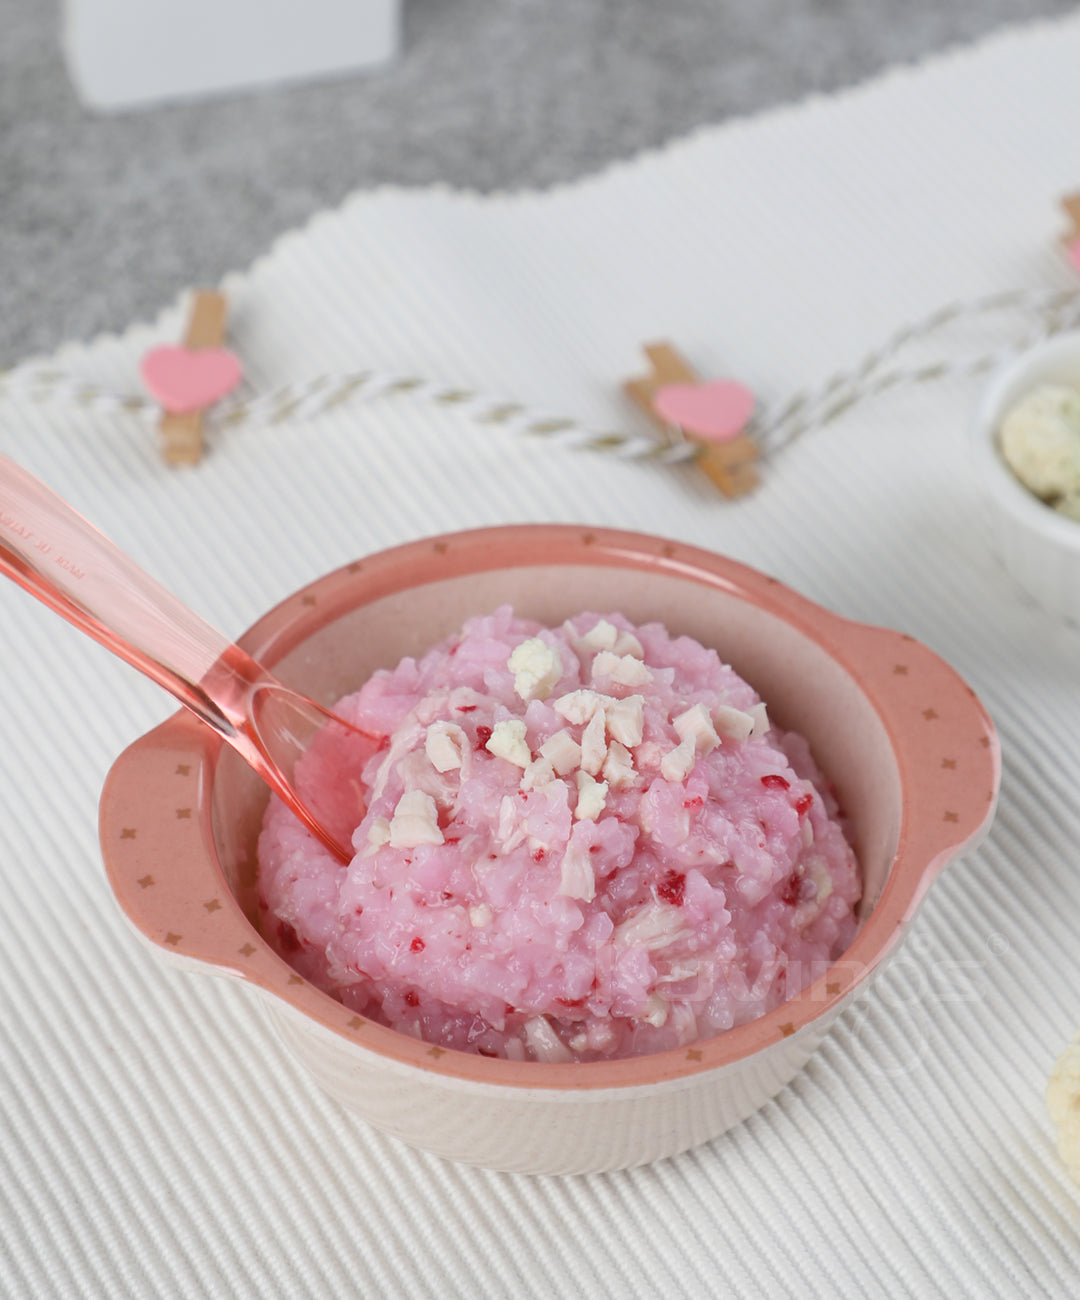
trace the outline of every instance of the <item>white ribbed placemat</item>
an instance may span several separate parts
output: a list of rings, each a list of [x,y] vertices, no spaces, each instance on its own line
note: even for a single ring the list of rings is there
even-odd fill
[[[690,1154],[635,1172],[562,1180],[498,1175],[448,1164],[378,1135],[328,1102],[269,1035],[248,989],[172,969],[134,939],[117,914],[98,857],[95,803],[107,768],[123,746],[172,710],[166,698],[12,586],[0,590],[0,857],[5,905],[0,948],[0,1294],[15,1296],[1072,1296],[1080,1269],[1080,1195],[1059,1166],[1041,1094],[1053,1060],[1080,1021],[1080,634],[1053,623],[1008,582],[986,549],[962,438],[980,381],[953,379],[869,400],[777,457],[755,497],[726,505],[694,471],[632,465],[523,440],[453,409],[400,396],[351,405],[317,418],[221,434],[195,471],[168,471],[140,420],[8,394],[0,398],[0,447],[50,482],[192,606],[234,636],[298,584],[367,552],[427,533],[500,521],[561,520],[640,528],[732,553],[847,615],[908,630],[948,658],[978,690],[1000,725],[1006,764],[1000,810],[989,840],[935,884],[903,953],[869,999],[846,1016],[797,1081],[738,1130]],[[708,375],[739,377],[771,403],[853,364],[897,328],[954,299],[1018,288],[1067,288],[1074,282],[1054,248],[1060,194],[1080,186],[1080,19],[1017,31],[847,94],[712,131],[555,193],[484,198],[438,191],[362,193],[229,281],[232,335],[254,389],[367,366],[475,387],[603,425],[637,427],[617,388],[641,367],[640,344],[668,336]],[[152,326],[66,349],[50,363],[115,391],[134,391],[141,352],[181,332],[176,309]],[[983,344],[974,326],[927,345],[946,359]]]

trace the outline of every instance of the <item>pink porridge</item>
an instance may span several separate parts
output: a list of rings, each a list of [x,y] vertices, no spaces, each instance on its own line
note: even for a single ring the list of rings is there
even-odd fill
[[[335,783],[342,806],[354,806],[353,861],[344,868],[274,799],[259,840],[260,900],[267,934],[295,969],[362,1015],[441,1046],[518,1060],[584,1061],[648,1053],[690,1043],[758,1017],[803,988],[843,951],[854,936],[861,875],[832,797],[802,737],[775,729],[755,691],[712,651],[655,623],[635,627],[618,614],[583,613],[554,630],[517,618],[507,606],[478,619],[421,658],[380,673],[335,707],[342,717],[382,739],[349,763],[315,753],[303,780]]]

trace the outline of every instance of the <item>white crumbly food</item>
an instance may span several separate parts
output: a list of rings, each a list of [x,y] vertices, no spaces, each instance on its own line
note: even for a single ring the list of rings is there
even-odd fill
[[[562,663],[559,654],[538,637],[532,637],[518,645],[510,656],[508,666],[514,674],[514,691],[526,702],[535,699],[545,700],[562,673]]]
[[[549,762],[556,774],[563,777],[581,766],[582,754],[581,745],[574,739],[569,730],[564,728],[550,736],[540,747],[539,753]]]
[[[696,753],[707,754],[721,742],[708,711],[703,704],[699,703],[674,718],[673,725],[682,742],[689,742],[693,746]]]
[[[1061,385],[1042,385],[1029,392],[1006,414],[1000,429],[1000,443],[1003,456],[1016,477],[1033,493],[1062,513],[1080,520],[1080,390]]]
[[[627,748],[618,741],[613,740],[609,746],[602,772],[605,781],[613,788],[617,788],[632,781],[635,776],[635,770],[633,756]]]
[[[676,746],[663,755],[660,765],[661,776],[667,781],[678,782],[685,780],[691,771],[696,761],[696,750],[692,737],[683,740]]]
[[[559,893],[564,896],[590,902],[595,896],[595,878],[587,846],[583,845],[581,841],[570,838],[561,867],[561,875]]]
[[[630,748],[640,745],[643,737],[644,697],[640,695],[632,695],[621,699],[609,700],[605,710],[607,731],[613,739]]]
[[[1061,1054],[1055,1065],[1046,1089],[1046,1101],[1050,1116],[1057,1130],[1058,1151],[1069,1173],[1076,1182],[1080,1185],[1080,1032]]]
[[[631,654],[619,655],[612,651],[603,650],[596,654],[591,667],[591,674],[594,680],[598,677],[606,677],[617,683],[631,687],[643,685],[652,680],[652,673],[642,661]]]
[[[601,618],[591,630],[582,637],[578,637],[572,623],[563,625],[575,647],[582,651],[610,651],[617,657],[630,656],[639,659],[644,655],[640,641],[632,633],[621,631],[608,621]]]
[[[558,714],[572,724],[583,725],[590,721],[599,709],[603,708],[605,697],[594,691],[587,689],[577,689],[562,696],[554,701],[552,706]]]
[[[533,756],[527,744],[525,723],[519,720],[498,722],[485,748],[522,768],[521,791],[543,790],[556,778],[575,774],[579,794],[574,809],[574,820],[595,820],[603,810],[608,792],[637,779],[631,748],[642,743],[645,698],[636,694],[620,698],[582,687],[551,701],[553,709],[570,723],[584,728],[578,741],[566,727],[550,736]],[[725,738],[741,741],[769,729],[765,705],[758,703],[750,713],[720,704],[712,714],[700,703],[672,719],[681,742],[660,757],[660,773],[667,781],[685,781],[699,756],[709,754]],[[638,640],[602,619],[586,636],[574,639],[575,646],[594,655],[590,674],[630,688],[651,680],[652,674],[640,658],[643,652]],[[558,656],[537,636],[519,645],[507,664],[515,674],[515,691],[524,699],[547,699],[558,676]],[[428,756],[442,772],[461,761],[462,746],[458,734],[440,734],[428,743]],[[592,897],[592,874],[569,853],[561,891],[573,897]]]
[[[606,782],[597,782],[586,770],[582,769],[576,773],[576,782],[578,790],[578,797],[574,812],[575,819],[596,820],[604,808],[609,787]]]
[[[533,760],[526,739],[526,725],[523,719],[514,718],[500,721],[496,723],[486,745],[487,750],[497,757],[505,759],[524,769],[529,768]]]
[[[519,789],[526,793],[536,790],[541,790],[555,781],[556,771],[549,760],[541,756],[532,760],[524,770]]]
[[[591,775],[596,775],[601,771],[607,756],[606,717],[604,713],[598,711],[585,727],[582,733],[580,745],[581,758],[580,763],[581,768]]]
[[[735,741],[746,741],[755,731],[755,718],[753,714],[727,705],[720,705],[716,710],[712,720],[715,730],[719,735]]]
[[[397,804],[394,814],[389,823],[389,842],[392,848],[411,848],[426,844],[443,844],[443,835],[438,825],[437,807],[433,797],[416,788],[403,794]]]
[[[427,730],[425,741],[425,752],[436,771],[442,774],[461,767],[468,742],[464,731],[459,725],[446,721],[436,721]]]
[[[390,842],[390,821],[385,817],[380,816],[373,819],[368,830],[366,855],[369,855],[383,845]]]

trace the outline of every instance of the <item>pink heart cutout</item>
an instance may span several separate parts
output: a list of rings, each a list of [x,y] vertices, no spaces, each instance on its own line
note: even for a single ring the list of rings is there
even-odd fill
[[[742,384],[731,380],[719,380],[701,384],[682,383],[662,386],[652,398],[653,411],[667,423],[679,427],[687,434],[711,441],[723,442],[737,437],[744,429],[754,411],[755,401],[753,393]]]
[[[149,351],[142,359],[140,369],[143,381],[147,389],[167,412],[181,414],[205,409],[234,389],[242,377],[241,363],[235,354],[224,348],[191,349],[178,346],[160,346]]]

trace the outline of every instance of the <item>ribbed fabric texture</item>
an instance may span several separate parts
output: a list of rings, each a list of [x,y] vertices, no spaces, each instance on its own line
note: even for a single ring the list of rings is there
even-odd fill
[[[989,839],[935,883],[900,956],[777,1100],[721,1140],[652,1168],[577,1179],[528,1179],[450,1165],[381,1137],[325,1099],[269,1033],[252,992],[232,982],[176,971],[131,935],[110,897],[96,842],[96,802],[107,768],[126,744],[173,709],[167,698],[12,586],[0,590],[0,858],[5,904],[0,955],[0,1292],[6,1296],[267,1297],[1072,1296],[1080,1267],[1080,1195],[1059,1164],[1041,1094],[1054,1059],[1080,1022],[1080,634],[1047,617],[1007,580],[990,551],[962,439],[981,381],[955,379],[876,397],[779,454],[754,497],[727,504],[695,470],[640,466],[524,440],[402,395],[349,406],[308,421],[217,435],[197,469],[168,470],[139,421],[0,395],[0,447],[53,485],[182,598],[232,636],[304,581],[372,550],[434,532],[503,521],[559,520],[638,528],[720,550],[768,571],[842,614],[907,630],[946,657],[982,696],[1002,732],[1005,772],[999,813]],[[1073,283],[1056,248],[1059,195],[1080,186],[1080,19],[1015,32],[844,95],[719,128],[565,190],[488,198],[434,191],[360,194],[228,281],[231,335],[253,389],[366,366],[468,385],[609,427],[640,427],[619,386],[643,367],[641,344],[668,337],[708,376],[738,378],[771,404],[852,365],[901,325],[960,297]],[[179,308],[124,336],[64,349],[53,363],[93,382],[134,391],[141,352],[182,332]],[[986,344],[984,326],[962,325],[923,345],[923,356],[952,359]]]

